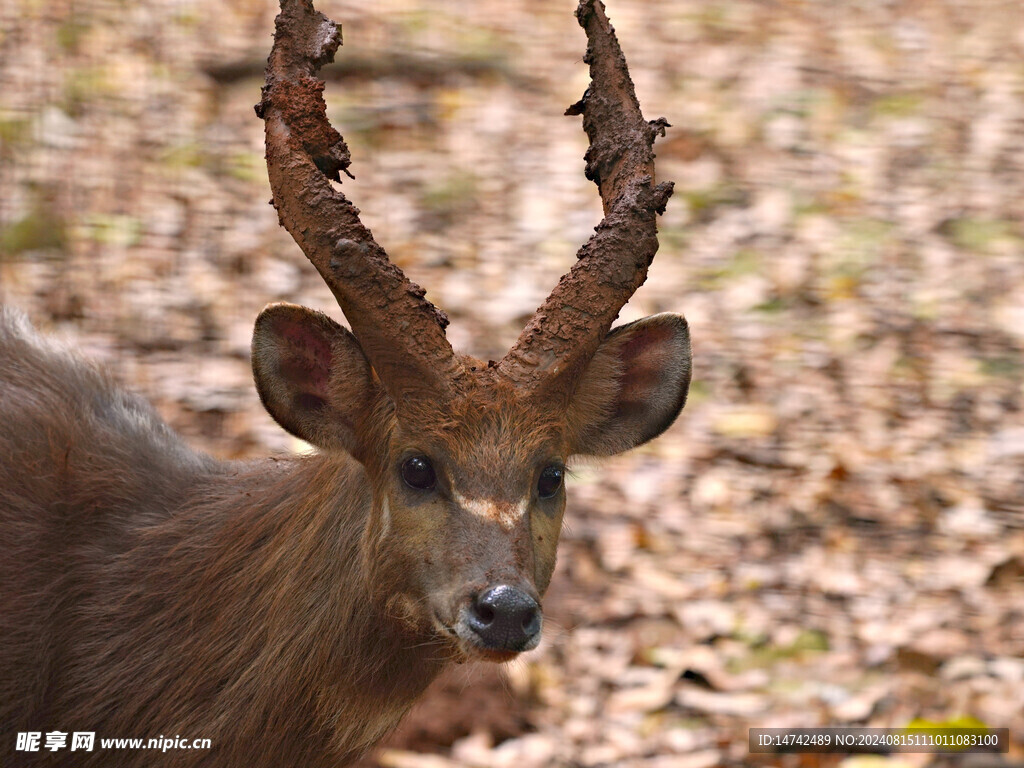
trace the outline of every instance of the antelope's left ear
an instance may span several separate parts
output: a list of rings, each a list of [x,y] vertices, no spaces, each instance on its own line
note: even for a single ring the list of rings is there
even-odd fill
[[[572,453],[590,455],[612,455],[640,445],[662,433],[671,425],[685,404],[691,376],[691,354],[688,326],[684,316],[664,312],[614,329],[608,335],[589,364],[574,395],[567,414],[570,435],[574,443]]]

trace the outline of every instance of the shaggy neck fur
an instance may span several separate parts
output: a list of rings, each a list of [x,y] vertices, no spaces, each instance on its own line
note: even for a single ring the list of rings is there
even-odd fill
[[[35,334],[19,314],[0,312],[0,538],[4,542],[0,568],[0,733],[4,766],[51,765],[67,759],[66,751],[14,752],[18,731],[94,731],[97,750],[75,754],[76,766],[152,766],[340,766],[352,761],[391,729],[444,664],[444,652],[429,634],[418,633],[386,614],[387,564],[377,566],[370,577],[363,541],[373,503],[362,465],[341,456],[224,465],[189,449],[144,401],[117,388],[109,377]],[[211,738],[212,750],[100,750],[99,738]]]
[[[60,714],[62,729],[94,730],[105,736],[211,738],[218,765],[339,765],[357,757],[391,729],[442,666],[441,650],[388,616],[367,576],[360,545],[370,504],[358,464],[317,459],[218,468],[195,486],[187,503],[159,522],[137,527],[110,550],[108,560],[92,560],[84,578],[62,583],[68,610],[55,612],[49,634],[63,645],[41,696],[34,729],[50,727],[47,709]],[[77,549],[97,547],[97,543],[81,542]],[[85,553],[68,553],[85,563]]]

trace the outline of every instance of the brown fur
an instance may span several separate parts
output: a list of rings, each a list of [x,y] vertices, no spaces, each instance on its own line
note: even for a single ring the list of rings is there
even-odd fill
[[[447,652],[410,632],[380,610],[383,599],[373,599],[360,544],[370,506],[364,471],[353,459],[337,457],[222,465],[185,447],[144,402],[115,389],[110,379],[32,334],[24,320],[7,312],[0,323],[0,526],[3,536],[0,582],[4,608],[0,616],[0,706],[5,766],[55,764],[138,766],[167,765],[338,766],[356,757],[388,731],[439,670]],[[97,731],[97,736],[177,736],[212,738],[213,751],[53,753],[12,753],[16,731]]]
[[[446,663],[488,654],[469,648],[452,631],[460,607],[490,584],[512,584],[540,599],[551,577],[566,496],[540,500],[533,491],[541,468],[580,449],[578,433],[595,445],[603,429],[612,435],[609,451],[628,442],[613,429],[621,393],[641,390],[655,402],[678,399],[679,375],[666,387],[642,365],[634,377],[629,362],[599,361],[575,414],[540,412],[507,384],[482,378],[461,399],[438,404],[416,401],[397,413],[348,331],[310,310],[279,305],[267,309],[257,325],[253,360],[261,395],[281,424],[321,444],[321,455],[297,459],[222,464],[187,447],[141,399],[125,393],[106,375],[34,333],[22,315],[0,308],[0,719],[4,766],[340,766],[352,761],[388,732]],[[98,738],[175,736],[212,739],[212,750],[111,751],[14,753],[15,732],[95,731]],[[411,451],[429,456],[438,473],[437,492],[425,493],[403,485],[397,468]],[[501,511],[526,504],[526,513],[509,528],[469,505]],[[661,321],[634,338],[664,336]],[[621,339],[606,352],[618,360]],[[585,429],[582,407],[596,418]]]

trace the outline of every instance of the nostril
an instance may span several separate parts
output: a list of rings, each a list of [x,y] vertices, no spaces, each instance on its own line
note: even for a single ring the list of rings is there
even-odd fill
[[[476,614],[483,624],[487,625],[493,622],[495,615],[493,607],[487,604],[482,604],[478,603],[476,606]]]
[[[534,609],[525,613],[522,622],[522,630],[528,635],[536,634],[539,630],[540,626],[540,614],[538,610]]]

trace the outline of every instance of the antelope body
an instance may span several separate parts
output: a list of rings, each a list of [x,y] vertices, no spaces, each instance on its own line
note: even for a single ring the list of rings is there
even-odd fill
[[[0,310],[0,721],[5,766],[60,764],[90,766],[340,766],[357,758],[390,730],[444,665],[469,659],[504,661],[536,646],[541,634],[540,602],[552,575],[565,500],[561,477],[572,454],[609,455],[647,441],[668,427],[684,404],[690,376],[689,333],[680,315],[658,315],[608,332],[621,306],[641,282],[657,247],[654,221],[672,187],[653,184],[653,138],[664,123],[644,123],[630,85],[613,99],[584,100],[574,107],[591,137],[588,172],[600,188],[606,219],[505,359],[494,364],[453,353],[444,336],[444,319],[387,259],[346,199],[328,182],[348,165],[347,148],[325,119],[316,72],[341,42],[335,26],[303,0],[284,0],[259,113],[267,122],[267,164],[281,220],[328,282],[352,328],[351,333],[319,312],[287,304],[270,305],[255,322],[253,372],[262,402],[281,426],[321,449],[315,456],[225,464],[188,448],[143,400],[122,391],[108,375],[34,332],[20,312]],[[95,731],[98,737],[209,737],[211,750],[14,752],[16,732]],[[587,1],[577,13],[590,38],[593,87],[613,96],[625,86],[612,75],[626,67],[600,4]]]

